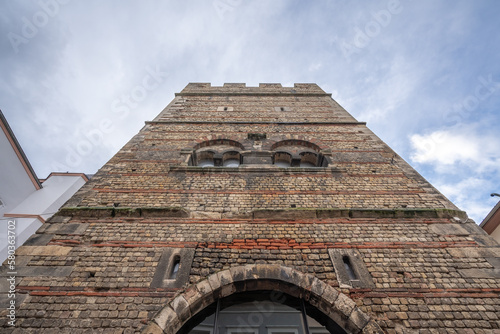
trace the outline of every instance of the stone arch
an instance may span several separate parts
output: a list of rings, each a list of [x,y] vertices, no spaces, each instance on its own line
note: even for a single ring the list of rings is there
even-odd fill
[[[211,160],[213,166],[221,167],[224,161],[224,156],[229,152],[237,152],[238,157],[242,150],[244,150],[244,145],[236,138],[228,137],[220,135],[214,135],[201,138],[192,144],[192,148],[189,151],[189,157],[185,159],[188,165],[200,166],[200,161],[205,160]],[[241,160],[240,156],[237,160]]]
[[[175,334],[187,320],[213,303],[218,299],[226,297],[238,292],[247,292],[263,290],[270,290],[279,291],[295,297],[302,298],[334,321],[349,333],[384,333],[375,321],[357,307],[354,301],[317,278],[311,275],[303,273],[288,267],[277,265],[251,264],[253,265],[236,266],[211,275],[205,279],[188,287],[158,312],[143,331],[142,334],[155,334],[164,333]]]
[[[296,135],[288,136],[286,138],[282,137],[276,138],[270,138],[264,145],[263,149],[270,150],[274,150],[279,147],[287,145],[294,146],[301,146],[309,148],[317,152],[328,149],[329,147],[320,141],[316,139],[308,137]]]
[[[233,138],[228,138],[224,136],[208,136],[210,137],[205,137],[197,141],[193,148],[194,150],[198,150],[198,149],[210,146],[219,145],[226,145],[235,147],[240,149],[244,149],[244,146],[237,140]]]

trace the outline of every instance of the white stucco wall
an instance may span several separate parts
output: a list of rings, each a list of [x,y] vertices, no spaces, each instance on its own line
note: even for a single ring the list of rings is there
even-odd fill
[[[500,242],[500,226],[498,227],[491,233],[491,237],[493,237],[499,244]]]
[[[14,233],[14,239],[15,243],[14,245],[16,249],[20,246],[43,225],[41,221],[37,219],[33,218],[9,218],[3,221],[2,230],[0,234],[0,262],[3,262],[7,257],[9,253],[8,252],[9,240],[8,235],[13,235],[8,233],[8,226],[10,225],[14,227],[10,231]]]
[[[36,189],[30,178],[16,154],[4,132],[0,128],[0,150],[1,154],[0,165],[0,197],[5,206],[0,208],[0,217],[2,217],[5,212],[8,212],[22,202],[27,196],[36,191]]]
[[[85,184],[85,180],[80,176],[57,176],[52,176],[43,183],[43,188],[29,195],[27,198],[14,208],[5,214],[19,214],[40,215],[46,220],[55,214],[64,203],[78,190]],[[35,218],[11,218],[3,217],[0,234],[0,261],[7,259],[8,243],[8,220],[16,220],[16,248],[20,246],[42,225],[41,221]]]
[[[52,216],[73,194],[85,184],[84,179],[80,176],[60,176],[56,175],[49,178],[43,183],[43,188],[29,195],[26,199],[13,209],[8,212],[11,213],[34,214],[41,215],[46,219],[46,215]]]

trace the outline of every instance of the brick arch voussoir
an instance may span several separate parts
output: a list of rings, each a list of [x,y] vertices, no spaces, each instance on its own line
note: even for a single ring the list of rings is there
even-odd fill
[[[251,265],[237,266],[211,275],[205,279],[190,286],[177,296],[157,313],[146,328],[141,333],[146,334],[155,334],[162,333],[175,334],[193,316],[215,302],[218,298],[223,298],[239,292],[247,292],[265,290],[271,290],[279,294],[290,295],[294,297],[302,298],[322,312],[345,329],[347,333],[384,333],[376,322],[358,308],[353,300],[315,277],[284,266],[274,265],[253,264]]]
[[[190,146],[195,150],[197,150],[203,147],[211,146],[213,145],[217,145],[218,140],[219,141],[225,141],[231,144],[229,144],[229,145],[237,147],[241,149],[244,149],[244,145],[242,143],[242,138],[238,138],[234,136],[214,135],[210,135],[203,137],[199,138],[191,143]]]
[[[315,150],[319,152],[323,150],[330,148],[319,140],[315,138],[303,136],[304,135],[286,135],[288,136],[272,137],[266,141],[262,148],[265,150],[273,150],[276,144],[283,141],[292,140],[308,144],[312,144],[315,146]]]

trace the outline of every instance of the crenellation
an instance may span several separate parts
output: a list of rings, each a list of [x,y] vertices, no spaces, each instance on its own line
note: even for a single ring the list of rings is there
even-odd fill
[[[279,83],[259,83],[259,86],[257,86],[261,89],[275,89],[279,90],[279,89],[283,88],[281,84]]]
[[[227,90],[241,90],[242,88],[246,88],[246,83],[224,83],[222,87],[223,88]],[[210,87],[217,88],[216,86],[212,86]]]
[[[228,96],[235,95],[264,95],[271,94],[304,95],[324,95],[328,96],[317,84],[297,83],[292,87],[284,87],[278,83],[260,83],[258,87],[246,86],[246,83],[226,83],[222,86],[213,86],[209,83],[190,83],[176,96],[187,96],[213,94],[218,95],[223,94]]]

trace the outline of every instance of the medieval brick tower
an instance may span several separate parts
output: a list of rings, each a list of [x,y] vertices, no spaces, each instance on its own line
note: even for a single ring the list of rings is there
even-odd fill
[[[365,123],[358,122],[316,84],[296,84],[293,88],[271,83],[249,88],[242,84],[225,84],[222,88],[194,82],[178,93],[171,103],[127,144],[49,221],[17,253],[16,327],[8,326],[5,308],[1,309],[3,331],[17,333],[94,333],[299,334],[348,333],[500,333],[500,247],[366,127]]]

